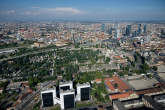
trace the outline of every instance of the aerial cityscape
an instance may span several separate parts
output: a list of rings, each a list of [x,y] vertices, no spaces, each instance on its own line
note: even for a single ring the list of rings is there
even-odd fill
[[[0,3],[0,110],[165,110],[165,0],[26,0],[1,0]]]

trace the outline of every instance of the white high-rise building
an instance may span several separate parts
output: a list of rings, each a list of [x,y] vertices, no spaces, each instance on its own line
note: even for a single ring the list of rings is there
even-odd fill
[[[73,89],[73,82],[72,81],[68,81],[66,82],[60,82],[59,87],[60,89],[64,90],[68,90],[69,88],[69,90]]]
[[[73,90],[67,90],[65,91],[61,90],[60,94],[61,106],[60,104],[61,108],[61,109],[65,109],[74,108],[75,106],[75,91]]]
[[[68,82],[60,82],[59,86],[58,86],[55,88],[50,89],[46,90],[44,90],[41,92],[42,106],[43,107],[48,107],[52,106],[56,104],[59,104],[62,110],[63,109],[73,108],[75,107],[75,103],[76,99],[78,101],[90,100],[90,84],[88,83],[81,84],[77,84],[77,96],[75,90],[73,87],[73,82],[71,81]]]
[[[45,90],[41,92],[42,106],[43,107],[49,107],[55,105],[56,103],[55,96],[56,98],[56,89],[54,88],[46,90]]]
[[[85,83],[83,84],[77,84],[77,93],[76,97],[77,101],[81,101],[90,100],[90,84],[89,83]]]
[[[117,29],[117,33],[116,37],[119,38],[120,38],[120,29]]]

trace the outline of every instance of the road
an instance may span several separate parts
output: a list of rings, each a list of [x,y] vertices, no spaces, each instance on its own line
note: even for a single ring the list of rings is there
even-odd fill
[[[54,51],[58,48],[52,48],[48,49],[45,49],[32,52],[28,52],[21,55],[11,57],[0,59],[0,62],[10,60],[17,58],[24,57],[25,56],[32,55],[40,53],[43,53],[51,51]],[[24,47],[17,47],[13,48],[8,48],[11,49],[15,49],[22,48]],[[58,47],[61,49],[65,49],[68,47]]]
[[[9,60],[22,57],[30,55],[38,54],[39,53],[43,53],[51,51],[54,51],[56,49],[49,49],[45,50],[41,50],[36,52],[31,52],[27,53],[17,56],[6,58],[0,59],[0,62]]]
[[[23,46],[16,47],[6,48],[0,49],[0,52],[4,51],[15,50],[19,49],[20,48],[26,48],[30,45],[25,45]]]
[[[32,55],[40,53],[43,53],[51,51],[55,51],[57,49],[49,48],[51,49],[46,49],[33,52],[30,52],[17,56],[10,57],[6,58],[0,59],[0,62],[5,61],[11,60],[17,58],[24,57],[25,56]],[[86,49],[90,49],[94,50],[103,49],[101,48],[83,48]],[[72,48],[69,50],[80,50],[80,48]],[[60,49],[65,49],[68,47],[60,47]],[[20,48],[24,48],[22,47],[15,47],[14,49],[18,48],[16,49]],[[12,49],[11,47],[10,49]]]

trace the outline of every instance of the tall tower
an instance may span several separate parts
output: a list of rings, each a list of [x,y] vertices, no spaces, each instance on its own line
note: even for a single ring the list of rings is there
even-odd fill
[[[104,32],[105,30],[105,24],[102,24],[101,27],[101,31]]]
[[[90,100],[90,84],[89,83],[86,83],[82,84],[78,84],[77,87],[77,97],[76,97],[78,101],[81,101]]]
[[[126,33],[125,31],[126,36],[130,36],[131,32],[131,25],[127,25],[126,28]]]
[[[144,35],[147,31],[147,27],[145,23],[143,30]]]
[[[65,91],[61,91],[60,93],[61,105],[61,109],[65,109],[74,108],[75,106],[75,94],[74,90],[69,90]]]
[[[141,24],[139,24],[138,27],[138,35],[142,34],[141,33]]]
[[[120,29],[118,27],[117,32],[117,38],[120,38]]]
[[[55,99],[56,93],[55,89],[49,89],[51,90],[46,90],[41,92],[42,106],[45,107],[49,107],[55,105],[56,103]]]

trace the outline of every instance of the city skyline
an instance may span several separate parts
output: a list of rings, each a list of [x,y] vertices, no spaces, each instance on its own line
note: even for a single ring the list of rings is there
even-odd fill
[[[164,4],[165,6],[165,1],[163,0],[145,0],[141,1],[137,0],[117,0],[119,1],[113,0],[82,0],[49,0],[45,1],[41,0],[30,0],[26,1],[18,0],[4,0],[6,1],[1,1],[0,10],[0,20],[53,20],[57,19],[70,20],[164,20],[165,18],[165,9]]]

